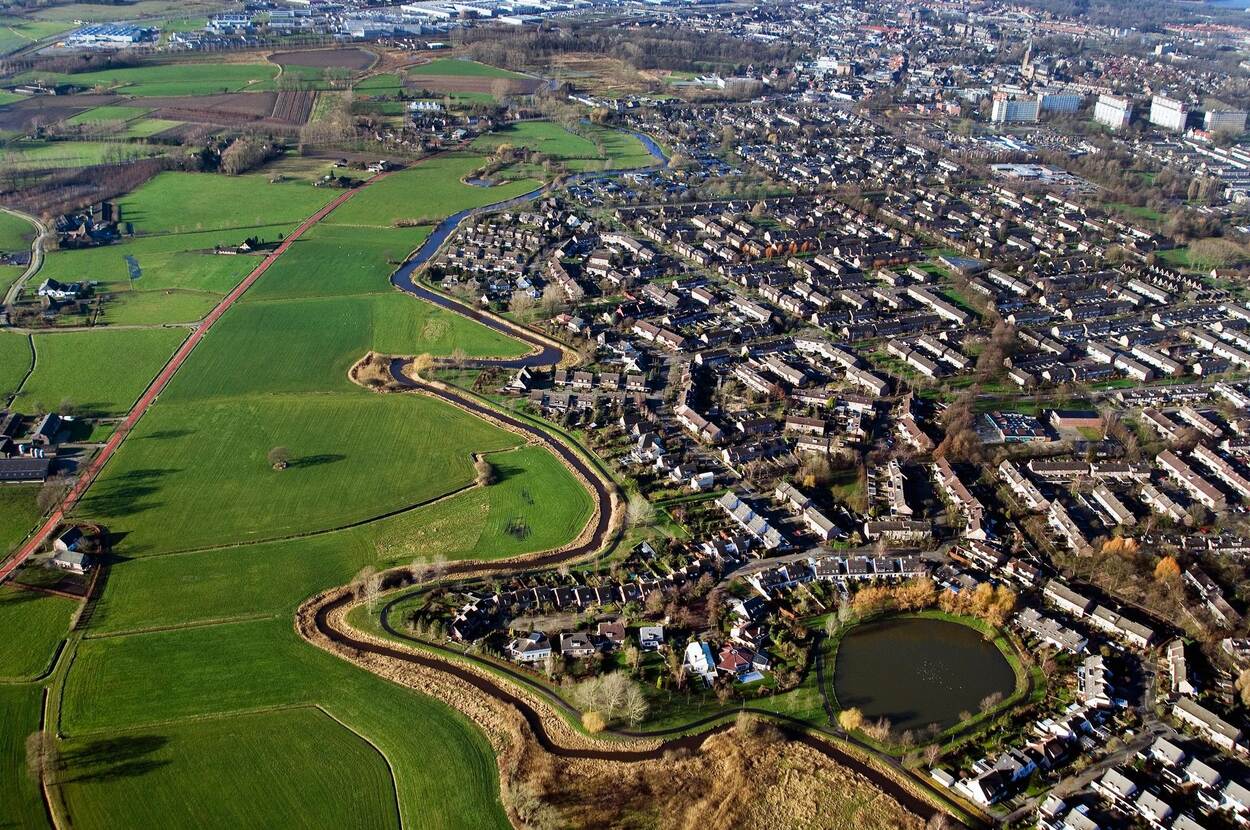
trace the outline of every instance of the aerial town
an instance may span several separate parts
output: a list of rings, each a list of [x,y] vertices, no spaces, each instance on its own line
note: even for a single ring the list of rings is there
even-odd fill
[[[0,824],[22,827],[907,828],[1231,830],[1250,823],[1250,7],[1230,0],[1079,0],[745,3],[656,0],[138,1],[112,5],[17,2],[0,9],[0,790]]]

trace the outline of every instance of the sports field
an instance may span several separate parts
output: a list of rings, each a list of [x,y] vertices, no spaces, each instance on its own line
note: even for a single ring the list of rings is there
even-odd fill
[[[76,827],[232,825],[370,826],[409,827],[506,828],[492,752],[468,720],[440,703],[367,674],[302,642],[290,623],[297,604],[321,589],[348,581],[365,563],[386,565],[429,550],[455,556],[503,556],[562,544],[575,537],[590,514],[590,496],[554,458],[510,433],[423,395],[377,395],[350,383],[346,370],[367,351],[513,356],[523,345],[392,289],[388,275],[429,229],[403,226],[414,217],[437,218],[502,196],[458,181],[483,161],[472,154],[429,159],[361,191],[291,248],[214,327],[89,490],[77,513],[101,521],[117,539],[115,565],[57,696],[66,750],[115,745],[130,753],[120,775],[99,751],[71,764],[64,798]],[[163,212],[151,194],[125,216],[150,233],[213,233],[250,223],[255,203],[243,200],[236,220],[224,195],[201,200],[192,180],[163,183],[156,179],[171,206],[187,198],[187,210]],[[473,483],[472,452],[492,451],[500,481],[417,507]],[[273,446],[285,447],[290,464],[276,471],[267,458]],[[270,225],[287,219],[276,204],[264,207]],[[529,180],[511,186],[516,194],[538,186]],[[343,813],[358,798],[359,813]]]
[[[185,338],[187,330],[158,328],[61,332],[32,335],[35,357],[34,369],[18,392],[14,404],[16,410],[25,413],[72,410],[76,414],[95,416],[124,414]]]

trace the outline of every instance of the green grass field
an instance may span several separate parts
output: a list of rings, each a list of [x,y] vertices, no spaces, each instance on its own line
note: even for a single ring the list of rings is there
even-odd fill
[[[0,212],[0,251],[7,252],[29,251],[36,231],[35,227],[25,219],[8,213]]]
[[[6,398],[18,390],[33,364],[33,352],[29,335],[0,330],[0,399]]]
[[[39,729],[42,691],[35,685],[0,685],[0,814],[5,825],[10,827],[33,828],[48,826],[38,785],[25,771],[26,751],[25,744],[27,736]]]
[[[107,105],[97,107],[78,114],[67,120],[68,124],[85,124],[114,121],[129,121],[137,119],[148,113],[150,109],[146,107],[119,105]]]
[[[585,135],[576,134],[553,122],[538,121],[514,124],[475,139],[472,147],[491,153],[499,146],[504,144],[527,148],[570,163],[571,169],[593,169],[593,162],[609,162],[609,166],[616,168],[638,167],[653,164],[655,160],[638,139],[631,135],[614,130],[589,125],[584,127]]]
[[[384,757],[373,746],[317,708],[297,708],[147,729],[101,741],[86,739],[68,742],[65,751],[69,766],[63,793],[75,823],[105,827],[198,827],[191,817],[208,808],[222,826],[291,826],[308,822],[309,826],[391,828],[398,823],[394,781]]]
[[[34,334],[35,369],[19,391],[14,406],[20,412],[57,411],[65,400],[72,401],[76,412],[93,415],[114,415],[126,412],[188,334],[184,329],[118,330],[103,330]]]
[[[298,395],[257,394],[213,399],[179,399],[171,387],[162,406],[146,416],[80,506],[79,513],[101,521],[112,530],[126,533],[123,550],[130,555],[285,536],[349,524],[429,499],[473,480],[470,450],[513,446],[518,438],[421,396],[386,398],[363,391]],[[283,445],[292,453],[289,469],[274,471],[266,459],[270,448]]]
[[[44,673],[50,665],[57,646],[67,633],[71,619],[79,604],[73,599],[4,586],[0,586],[0,658],[0,681],[7,682],[32,680]]]
[[[217,245],[230,250],[252,236],[273,244],[329,200],[332,194],[303,182],[271,183],[262,175],[231,177],[202,174],[164,173],[121,200],[123,220],[134,225],[135,236],[107,246],[78,250],[58,250],[47,254],[40,277],[71,281],[89,278],[99,282],[97,293],[111,297],[104,305],[101,322],[118,325],[192,322],[201,319],[219,300],[261,262],[261,255],[222,255],[213,252]],[[221,205],[231,205],[233,210],[222,212]]]
[[[121,747],[123,775],[97,751],[72,764],[64,795],[75,827],[239,825],[505,828],[493,755],[483,736],[462,715],[426,697],[368,674],[301,641],[290,623],[297,604],[321,589],[347,581],[363,564],[401,562],[441,541],[448,556],[502,556],[564,544],[579,532],[591,510],[590,497],[555,459],[510,433],[423,395],[377,395],[349,383],[346,369],[367,351],[518,354],[522,345],[390,288],[392,264],[421,242],[428,227],[395,227],[395,219],[441,216],[511,194],[459,183],[482,159],[467,155],[428,160],[361,191],[286,253],[210,332],[81,501],[78,515],[97,519],[115,534],[117,560],[66,677],[54,689],[66,751],[101,746]],[[161,183],[164,211],[151,196],[127,216],[148,232],[235,227],[249,223],[256,199],[212,195],[206,202],[191,182]],[[474,451],[493,451],[501,481],[408,510],[472,482]],[[390,814],[383,809],[385,782],[362,756],[367,741],[383,755],[393,775]],[[266,457],[274,446],[288,447],[291,464],[274,471]],[[187,258],[182,284],[195,285],[195,259]],[[520,182],[510,193],[531,190],[537,182]],[[359,797],[360,815],[342,813]],[[150,248],[139,259],[168,253]]]
[[[36,485],[8,485],[0,489],[0,556],[16,547],[36,524],[41,515],[36,502],[39,487]]]
[[[409,76],[462,76],[513,79],[527,77],[518,73],[504,69],[472,61],[450,58],[440,58],[427,63],[412,67],[408,71]]]
[[[278,67],[270,64],[244,64],[205,62],[157,64],[70,74],[58,73],[36,73],[20,76],[95,89],[110,90],[138,97],[191,96],[241,91],[254,84],[259,85],[273,80],[278,74]]]
[[[53,169],[96,165],[108,162],[143,158],[164,154],[169,148],[137,143],[120,144],[107,142],[22,140],[8,143],[0,151],[0,166],[16,170]]]
[[[52,21],[42,21],[7,15],[0,15],[0,54],[8,54],[45,38],[67,31],[71,27],[68,23]]]
[[[126,747],[132,737],[145,736],[129,753],[161,762],[135,764],[131,775],[99,775],[104,782],[133,780],[124,791],[99,786],[66,793],[78,827],[148,826],[146,807],[118,802],[117,796],[145,782],[160,783],[162,811],[156,827],[204,826],[205,822],[235,827],[228,817],[259,809],[251,786],[231,786],[236,770],[267,782],[271,773],[287,773],[279,795],[282,826],[356,826],[356,819],[333,820],[357,798],[330,787],[308,768],[327,767],[364,785],[379,780],[359,754],[341,769],[328,755],[361,751],[347,746],[349,735],[290,721],[289,708],[315,705],[374,745],[390,764],[404,825],[455,828],[507,828],[501,808],[493,756],[484,738],[460,715],[441,704],[359,670],[300,641],[286,618],[209,626],[83,641],[65,687],[62,727],[71,736],[67,750],[107,741]],[[233,741],[213,740],[197,733],[182,741],[184,731],[215,723],[233,724]],[[383,787],[375,782],[364,791],[375,800]],[[275,719],[280,729],[251,720],[256,717]],[[260,708],[282,710],[253,716],[242,713]],[[253,745],[243,733],[257,735]]]

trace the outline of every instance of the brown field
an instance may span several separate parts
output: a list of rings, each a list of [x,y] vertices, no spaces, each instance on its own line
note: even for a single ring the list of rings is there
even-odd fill
[[[488,77],[466,76],[422,75],[410,78],[404,86],[418,89],[424,89],[440,93],[492,93],[495,85],[501,80],[508,84],[508,92],[516,94],[531,94],[542,85],[542,81],[538,79],[523,78],[517,79],[503,79]]]
[[[278,93],[272,92],[257,93],[225,93],[205,96],[157,97],[143,99],[144,104],[155,108],[151,117],[188,122],[236,125],[269,118],[278,100]]]
[[[278,93],[270,118],[287,124],[301,125],[307,122],[312,110],[316,93],[310,90],[299,90],[297,91],[283,91]]]
[[[19,132],[28,132],[36,123],[49,124],[71,117],[88,109],[103,105],[123,103],[123,99],[113,95],[86,94],[88,95],[53,96],[34,96],[15,102],[0,109],[0,130]]]
[[[773,828],[808,828],[818,830],[920,830],[925,823],[853,771],[836,764],[810,748],[778,738],[773,730],[766,728],[737,728],[710,737],[697,754],[675,753],[665,759],[631,764],[607,761],[557,759],[531,749],[518,763],[508,787],[509,806],[520,806],[529,798],[545,806],[536,810],[566,827],[652,827],[661,830],[695,830],[706,827],[734,827],[746,830]]]
[[[376,54],[364,49],[353,47],[349,48],[305,50],[273,53],[269,58],[270,62],[284,66],[295,65],[322,68],[340,68],[358,71],[370,68],[377,58]]]

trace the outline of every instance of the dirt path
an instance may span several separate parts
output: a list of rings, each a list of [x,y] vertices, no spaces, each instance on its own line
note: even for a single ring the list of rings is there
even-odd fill
[[[21,548],[0,566],[0,584],[42,546],[72,510],[128,434],[159,396],[182,365],[211,328],[225,313],[269,268],[288,248],[308,230],[362,188],[344,192],[302,223],[225,297],[218,304],[199,324],[140,397],[100,451],[78,477],[60,504]],[[388,174],[379,174],[360,187],[365,187]]]

